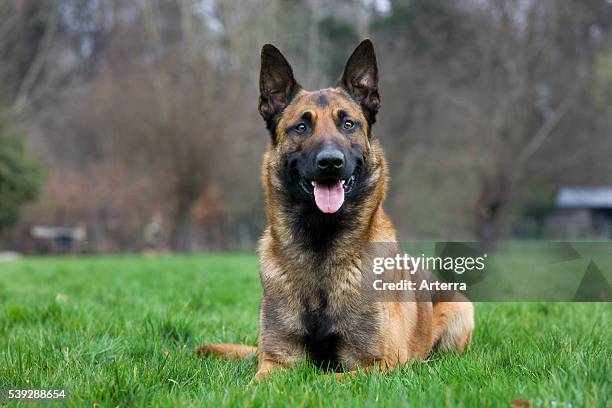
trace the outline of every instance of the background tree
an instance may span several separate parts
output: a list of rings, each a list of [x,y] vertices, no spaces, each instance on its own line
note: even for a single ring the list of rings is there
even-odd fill
[[[554,191],[563,183],[604,184],[611,179],[601,168],[588,174],[577,165],[568,170],[567,155],[561,151],[572,145],[572,162],[587,165],[601,152],[611,153],[612,144],[600,138],[602,128],[594,130],[593,123],[609,128],[609,119],[594,103],[592,85],[597,78],[596,57],[608,49],[612,6],[606,1],[591,1],[578,4],[553,1],[526,1],[454,2],[413,0],[408,2],[392,2],[391,13],[374,24],[391,53],[392,74],[386,79],[392,98],[405,100],[410,105],[384,105],[387,112],[385,132],[401,136],[392,141],[394,155],[392,163],[400,163],[397,171],[419,194],[402,193],[391,197],[392,204],[427,212],[412,219],[426,219],[435,226],[445,225],[450,236],[469,234],[490,243],[507,233],[515,215],[535,202],[547,201],[551,205]],[[432,204],[438,211],[428,210]]]

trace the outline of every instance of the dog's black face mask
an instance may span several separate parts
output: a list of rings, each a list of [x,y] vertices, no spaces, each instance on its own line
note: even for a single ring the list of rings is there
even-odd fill
[[[302,141],[297,149],[286,152],[284,175],[285,184],[293,202],[298,203],[308,203],[316,207],[321,214],[334,214],[340,211],[346,202],[351,200],[358,188],[367,158],[365,154],[365,146],[359,143],[351,142],[351,134],[345,134],[336,128],[341,127],[347,133],[356,132],[357,125],[356,120],[341,119],[334,121],[329,121],[335,124],[323,130],[324,136],[317,136],[316,122],[312,121],[308,124],[301,123],[296,125],[304,129],[301,137]]]

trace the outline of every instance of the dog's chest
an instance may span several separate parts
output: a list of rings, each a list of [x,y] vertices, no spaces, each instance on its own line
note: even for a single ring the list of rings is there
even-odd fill
[[[264,296],[261,312],[264,346],[270,354],[288,353],[294,358],[300,358],[304,351],[310,360],[320,367],[337,369],[341,365],[351,367],[355,361],[364,361],[372,352],[373,345],[378,343],[382,318],[380,307],[374,302],[366,300],[360,278],[361,272],[354,262],[301,262],[280,265],[269,258],[263,258],[261,273]]]
[[[341,319],[331,309],[328,304],[329,294],[323,290],[319,290],[314,296],[305,296],[302,302],[302,309],[299,314],[299,324],[301,327],[301,340],[310,359],[317,365],[324,368],[337,368],[340,364],[338,356],[339,346],[345,336],[341,329]]]
[[[376,335],[376,320],[375,311],[366,307],[355,299],[344,298],[338,299],[337,294],[327,291],[321,287],[315,292],[303,297],[302,309],[299,315],[301,330],[301,340],[310,360],[321,368],[338,369],[345,362],[346,353],[359,354],[371,347],[371,341]]]

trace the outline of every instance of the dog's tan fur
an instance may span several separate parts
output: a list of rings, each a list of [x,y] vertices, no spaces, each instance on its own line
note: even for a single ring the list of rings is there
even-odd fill
[[[241,345],[223,344],[202,345],[197,351],[204,356],[212,354],[235,358],[258,354],[259,364],[256,379],[264,378],[272,369],[289,365],[309,356],[309,348],[316,347],[303,339],[312,339],[312,330],[303,319],[313,313],[321,320],[329,316],[329,321],[318,321],[334,338],[334,355],[348,371],[377,365],[383,370],[390,370],[401,364],[417,359],[425,360],[436,344],[443,350],[460,353],[470,345],[474,324],[472,304],[459,294],[449,301],[438,301],[436,293],[431,293],[427,301],[404,294],[393,301],[373,301],[364,293],[362,283],[367,263],[371,256],[386,256],[382,253],[369,254],[363,249],[372,243],[392,243],[379,248],[392,254],[399,251],[395,231],[382,206],[387,186],[388,172],[384,154],[377,139],[371,136],[371,120],[364,114],[366,107],[375,114],[379,104],[377,88],[358,95],[348,82],[345,87],[331,88],[310,92],[297,88],[280,106],[281,112],[270,126],[274,140],[264,157],[262,179],[265,192],[268,225],[260,244],[260,274],[264,293],[260,313],[260,331],[258,348]],[[296,234],[295,219],[290,210],[282,177],[283,159],[287,151],[305,149],[323,139],[342,144],[359,144],[363,151],[366,169],[362,187],[368,191],[366,200],[345,203],[347,212],[352,212],[351,227],[341,232],[333,241],[333,247],[322,256],[304,244]],[[339,114],[353,118],[363,126],[349,137],[342,137],[335,129]],[[313,122],[313,133],[305,139],[288,130],[306,111]],[[269,103],[278,94],[267,95],[264,83],[260,108],[265,119],[271,117]],[[359,81],[368,77],[357,67]],[[359,47],[371,47],[371,43],[365,42]],[[265,67],[262,53],[262,79]],[[370,100],[360,99],[359,95],[366,95]],[[406,271],[397,271],[402,279]],[[322,336],[321,341],[328,341],[329,337]]]

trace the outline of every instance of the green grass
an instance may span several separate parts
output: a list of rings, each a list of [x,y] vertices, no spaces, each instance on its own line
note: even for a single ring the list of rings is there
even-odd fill
[[[370,373],[339,383],[307,364],[277,373],[266,382],[248,385],[257,368],[255,359],[236,361],[196,358],[192,351],[200,342],[227,342],[256,344],[258,305],[261,294],[255,255],[213,255],[146,258],[133,256],[94,258],[31,258],[0,264],[0,388],[65,388],[69,390],[68,406],[290,406],[416,406],[481,406],[508,407],[515,398],[528,398],[535,406],[558,407],[611,407],[609,379],[612,354],[610,316],[611,304],[530,303],[478,304],[473,347],[463,356],[435,353],[428,363],[417,363],[388,374]]]

